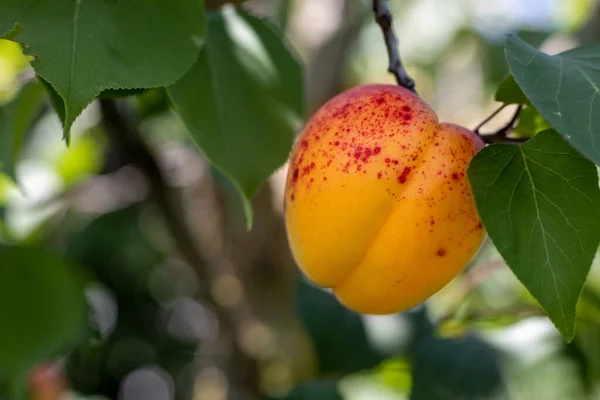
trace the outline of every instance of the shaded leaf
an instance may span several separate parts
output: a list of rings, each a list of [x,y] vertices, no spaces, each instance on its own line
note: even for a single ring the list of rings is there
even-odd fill
[[[492,145],[479,152],[471,162],[468,173],[479,214],[490,237],[498,250],[517,277],[540,303],[565,338],[570,341],[574,335],[575,307],[600,240],[599,219],[600,192],[596,167],[583,157],[555,132],[547,129],[521,146],[500,144]]]
[[[489,345],[475,336],[468,336],[461,338],[439,338],[432,335],[419,342],[413,354],[413,383],[410,400],[433,400],[456,399],[474,400],[479,399],[495,399],[504,389],[500,358],[498,353]]]
[[[168,88],[169,95],[196,143],[210,161],[233,181],[244,197],[247,220],[251,226],[251,207],[249,199],[269,176],[287,160],[303,111],[303,96],[301,67],[296,59],[288,50],[280,34],[268,22],[241,11],[228,8],[219,13],[211,14],[207,42],[196,63],[188,73],[174,85]]]
[[[205,22],[202,2],[197,0],[175,0],[167,2],[159,0],[99,1],[83,1],[61,0],[54,1],[34,0],[26,2],[19,0],[3,0],[0,5],[0,33],[23,43],[27,54],[36,57],[32,64],[36,71],[54,90],[63,106],[64,112],[59,112],[67,139],[74,120],[93,99],[105,89],[127,89],[165,86],[171,84],[184,74],[194,62],[203,43]]]
[[[286,396],[274,398],[273,400],[341,400],[343,399],[337,388],[336,381],[316,380],[314,381],[303,382],[296,385]]]
[[[81,339],[86,329],[86,304],[81,283],[74,276],[73,267],[60,257],[43,249],[30,247],[0,247],[0,326],[0,342],[2,346],[0,353],[0,374],[9,375],[22,372],[33,365],[50,357]]]
[[[529,101],[517,83],[512,75],[509,75],[500,83],[495,93],[495,99],[496,101],[508,104],[529,104]]]
[[[316,287],[300,278],[298,283],[297,304],[297,311],[299,318],[313,343],[318,360],[319,374],[346,374],[372,368],[383,360],[383,356],[377,352],[369,342],[364,323],[359,314],[344,307],[330,294]]]
[[[136,100],[140,116],[144,119],[155,116],[170,110],[170,101],[164,88],[158,88],[154,89],[148,90],[136,96]]]
[[[517,37],[509,35],[506,42],[506,56],[510,70],[516,81],[530,101],[545,119],[574,147],[597,164],[600,164],[600,138],[597,134],[600,130],[600,45],[583,46],[552,56],[542,53]]]
[[[26,84],[20,91],[16,98],[10,103],[0,107],[0,170],[11,178],[16,181],[15,166],[17,160],[26,134],[31,127],[35,120],[40,114],[44,100],[42,85],[38,82],[33,81]]]
[[[475,33],[480,39],[480,43],[482,55],[481,58],[485,79],[494,85],[500,83],[510,72],[506,63],[504,48],[504,44],[502,40],[493,40],[486,36],[481,35],[481,33]],[[523,30],[519,30],[515,34],[535,47],[538,47],[553,33],[549,31]]]

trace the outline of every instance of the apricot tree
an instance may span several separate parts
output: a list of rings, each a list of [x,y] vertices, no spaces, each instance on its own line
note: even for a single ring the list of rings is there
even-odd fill
[[[423,302],[464,269],[487,234],[514,274],[541,306],[568,342],[575,337],[576,307],[600,241],[600,195],[597,170],[600,161],[600,45],[585,45],[554,55],[545,54],[516,35],[507,35],[504,48],[509,74],[496,90],[495,100],[516,110],[511,120],[495,132],[481,133],[489,118],[472,130],[439,120],[435,112],[417,95],[419,84],[409,77],[401,61],[386,1],[373,0],[374,17],[381,27],[389,58],[389,69],[399,85],[365,85],[338,94],[312,116],[305,116],[302,67],[276,22],[249,13],[238,1],[163,0],[2,0],[0,7],[0,38],[19,43],[32,68],[19,77],[18,89],[0,107],[0,167],[9,187],[20,187],[16,168],[29,133],[49,106],[61,122],[65,144],[69,145],[74,122],[92,103],[100,114],[98,126],[145,175],[149,190],[182,257],[204,278],[200,291],[210,304],[223,331],[236,332],[240,310],[222,304],[211,291],[212,272],[207,270],[173,190],[138,123],[138,116],[128,101],[134,99],[149,113],[154,108],[176,112],[188,135],[213,168],[228,179],[241,197],[249,230],[253,225],[252,198],[265,181],[289,160],[285,205],[285,219],[292,251],[301,270],[316,283],[332,289],[341,303],[362,313],[396,313]],[[0,381],[10,381],[9,390],[15,399],[22,397],[27,370],[79,344],[89,333],[82,270],[51,248],[52,238],[21,238],[0,227]],[[255,362],[231,334],[231,350],[223,357],[232,366]],[[239,385],[258,391],[255,375],[238,374]],[[514,132],[527,115],[542,121],[526,131]]]

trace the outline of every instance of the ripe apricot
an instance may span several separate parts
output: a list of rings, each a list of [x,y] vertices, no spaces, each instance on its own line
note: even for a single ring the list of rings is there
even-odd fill
[[[339,300],[348,307],[362,313],[383,314],[398,312],[419,304],[444,286],[462,270],[480,246],[485,234],[476,210],[465,171],[474,154],[484,146],[482,140],[469,130],[452,124],[439,123],[436,115],[422,99],[404,88],[388,85],[365,85],[348,90],[329,101],[308,122],[292,151],[285,193],[285,220],[291,249],[300,268],[312,281],[323,287],[332,288]]]

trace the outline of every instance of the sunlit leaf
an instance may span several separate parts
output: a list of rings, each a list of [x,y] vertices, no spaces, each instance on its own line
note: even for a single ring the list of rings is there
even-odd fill
[[[303,112],[302,72],[298,62],[285,45],[280,32],[276,31],[267,21],[250,15],[243,11],[226,8],[222,12],[211,14],[206,45],[200,55],[197,62],[187,74],[167,91],[196,143],[209,160],[235,183],[244,198],[248,223],[251,224],[251,208],[249,200],[259,187],[287,158]]]
[[[550,124],[543,118],[535,108],[529,106],[525,106],[520,113],[518,121],[514,131],[517,135],[527,137],[532,137],[537,133],[551,128]]]
[[[0,107],[0,171],[6,174],[14,180],[16,180],[15,167],[26,133],[30,129],[32,124],[39,115],[43,105],[44,98],[42,85],[38,82],[32,81],[25,85],[14,100],[10,103]]]
[[[64,113],[60,113],[67,139],[74,120],[97,95],[108,89],[129,89],[165,86],[173,83],[186,72],[196,59],[204,38],[205,21],[202,0],[130,0],[126,1],[36,0],[3,0],[0,4],[0,35],[10,32],[8,36],[23,43],[26,54],[36,56],[32,64],[36,71],[56,92],[59,100],[63,103]]]

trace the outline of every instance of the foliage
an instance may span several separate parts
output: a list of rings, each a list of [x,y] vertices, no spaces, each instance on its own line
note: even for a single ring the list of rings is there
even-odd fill
[[[68,1],[62,0],[52,2],[38,1],[24,3],[19,0],[4,1],[0,11],[0,33],[24,43],[27,54],[36,57],[32,64],[38,75],[48,83],[47,88],[56,92],[56,106],[64,127],[64,135],[68,142],[72,123],[90,102],[105,89],[129,89],[165,86],[175,82],[194,62],[204,40],[204,11],[201,3],[193,0],[179,0],[167,3],[161,1],[95,2]]]
[[[285,162],[303,113],[302,76],[299,64],[280,39],[281,35],[270,23],[244,12],[230,9],[220,13],[211,14],[208,24],[208,40],[197,61],[184,77],[168,89],[176,109],[182,117],[195,141],[206,156],[234,182],[243,196],[248,224],[252,225],[251,197],[273,171]]]
[[[573,146],[595,163],[600,163],[600,150],[597,150],[595,133],[600,126],[599,113],[595,105],[600,85],[600,75],[596,67],[600,61],[600,46],[596,45],[583,46],[552,56],[542,53],[516,37],[508,36],[506,46],[507,61],[512,75],[530,101],[547,121]]]
[[[0,170],[14,180],[16,180],[16,175],[15,166],[24,138],[34,121],[40,114],[41,109],[43,105],[43,89],[40,83],[34,82],[30,82],[23,87],[20,92],[12,102],[3,106],[0,110]]]
[[[600,222],[600,192],[598,188],[598,176],[595,166],[573,149],[555,132],[549,130],[540,133],[522,146],[499,144],[485,148],[474,158],[468,171],[478,208],[488,234],[513,271],[547,311],[552,320],[567,339],[572,340],[574,336],[575,307],[600,240],[600,231],[596,228]]]
[[[86,328],[85,305],[82,289],[83,285],[77,277],[75,268],[60,257],[45,250],[33,247],[16,246],[0,247],[0,258],[2,262],[2,281],[3,289],[0,293],[0,320],[4,322],[0,335],[0,340],[3,344],[3,350],[0,354],[0,376],[7,377],[18,376],[25,373],[27,369],[74,344],[82,339]]]

